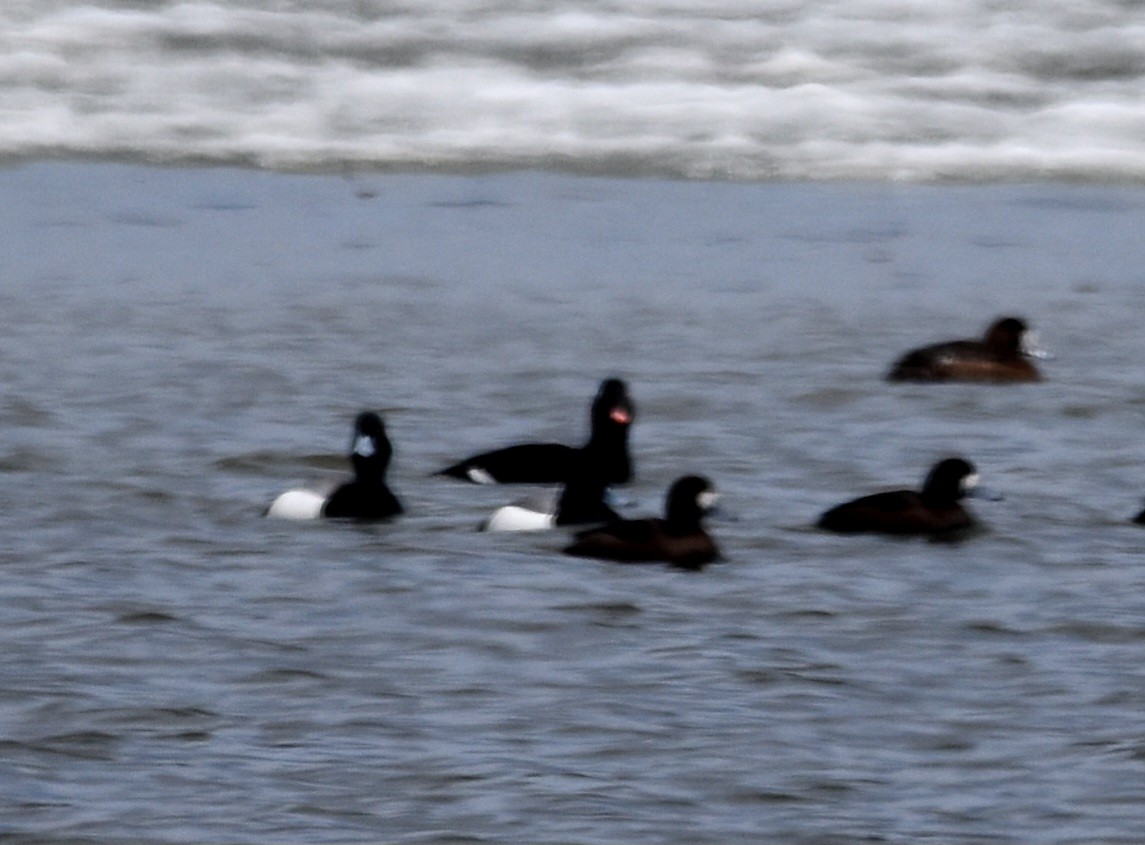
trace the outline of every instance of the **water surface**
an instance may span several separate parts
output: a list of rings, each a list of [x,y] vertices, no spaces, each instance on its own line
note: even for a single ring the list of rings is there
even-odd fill
[[[1127,523],[1143,498],[1141,315],[1145,310],[1142,191],[1052,184],[982,187],[694,183],[576,178],[527,172],[481,176],[322,176],[55,163],[3,170],[0,342],[0,621],[0,834],[12,839],[185,842],[401,841],[658,842],[706,841],[1105,842],[1139,838],[1145,773],[1145,596],[1140,529]],[[724,491],[727,515],[711,525],[727,559],[700,574],[562,558],[562,534],[505,537],[475,534],[478,521],[520,491],[466,486],[430,476],[453,457],[525,437],[580,441],[596,383],[613,374],[629,380],[639,415],[632,436],[639,478],[624,491],[630,513],[655,511],[674,476],[701,470]],[[849,495],[918,483],[934,459],[964,453],[1005,500],[972,504],[985,531],[958,546],[825,535],[808,528],[820,511]],[[409,514],[386,526],[298,525],[263,520],[261,510],[284,487],[341,473],[353,415],[365,406],[383,411],[397,450],[391,479]],[[880,377],[896,354],[918,343],[979,333],[996,314],[1023,313],[1055,352],[1044,384],[1016,387],[888,385]]]

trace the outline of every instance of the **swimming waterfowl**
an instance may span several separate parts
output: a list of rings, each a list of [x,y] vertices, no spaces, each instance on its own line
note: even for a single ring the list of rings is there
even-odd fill
[[[624,563],[665,562],[685,569],[699,569],[720,557],[718,547],[702,526],[702,516],[714,506],[717,496],[709,480],[701,476],[689,475],[677,479],[669,489],[666,499],[664,517],[614,521],[602,527],[581,532],[572,544],[563,549],[566,554]]]
[[[590,417],[591,430],[589,439],[583,447],[577,448],[555,443],[538,443],[522,444],[476,455],[441,470],[440,474],[476,483],[518,483],[559,484],[568,481],[573,466],[586,462],[594,466],[607,484],[625,483],[631,479],[633,471],[628,449],[628,434],[635,412],[624,381],[614,378],[603,381],[591,406]]]
[[[959,501],[976,490],[979,478],[974,466],[963,458],[949,458],[939,462],[931,469],[920,491],[896,490],[867,495],[831,508],[816,521],[819,528],[845,534],[870,532],[897,535],[949,535],[969,529],[976,523]]]
[[[1044,352],[1038,348],[1035,335],[1021,318],[1004,317],[994,321],[980,340],[958,340],[935,344],[912,350],[903,355],[892,367],[887,376],[890,381],[940,382],[954,381],[999,383],[1040,381],[1042,376],[1030,358],[1046,357]]]
[[[376,520],[391,517],[402,513],[403,508],[386,484],[385,476],[392,454],[392,445],[387,437],[381,417],[373,412],[363,412],[356,418],[349,456],[354,472],[354,478],[335,488],[329,495],[309,489],[294,489],[285,492],[275,499],[266,512],[267,516],[299,520],[326,518],[350,518],[360,520]]]
[[[479,528],[483,531],[540,531],[558,527],[604,523],[621,519],[606,502],[607,486],[599,474],[586,467],[579,472],[576,468],[563,489],[542,491],[512,504],[497,509]]]

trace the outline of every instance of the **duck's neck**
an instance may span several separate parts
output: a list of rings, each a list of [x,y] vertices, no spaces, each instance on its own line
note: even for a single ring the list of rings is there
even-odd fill
[[[362,485],[385,487],[385,475],[388,463],[369,458],[363,458],[354,454],[352,461],[356,481]]]
[[[666,532],[673,535],[681,535],[695,532],[701,529],[701,513],[692,503],[669,508],[666,514],[665,525]]]
[[[925,488],[921,491],[920,496],[924,504],[931,507],[947,507],[952,505],[962,498],[960,491],[947,489],[935,489]]]
[[[628,449],[628,426],[609,426],[598,428],[589,439],[583,449],[587,458],[606,470],[608,481],[615,483],[627,482],[631,477],[631,467]]]
[[[560,525],[599,521],[612,521],[618,516],[604,503],[605,489],[603,484],[578,485],[570,484],[563,490],[558,503],[555,522]]]

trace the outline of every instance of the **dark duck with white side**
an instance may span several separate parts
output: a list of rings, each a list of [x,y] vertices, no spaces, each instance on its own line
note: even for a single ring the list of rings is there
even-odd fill
[[[385,477],[393,451],[380,415],[372,412],[362,412],[356,419],[349,457],[354,470],[354,478],[342,484],[328,494],[310,489],[294,489],[285,492],[275,499],[266,512],[267,516],[299,520],[323,518],[341,518],[361,520],[379,520],[402,514],[403,507],[387,485]]]
[[[590,415],[591,432],[588,441],[580,448],[555,443],[533,443],[517,445],[476,455],[441,470],[439,474],[475,483],[517,483],[562,484],[568,481],[575,466],[586,462],[595,467],[606,484],[627,483],[634,474],[628,447],[628,436],[635,412],[624,382],[619,379],[608,379],[602,383],[592,405]]]
[[[719,558],[718,546],[702,525],[703,516],[714,508],[718,496],[709,480],[701,476],[689,475],[677,479],[670,488],[666,498],[664,517],[614,521],[599,528],[580,532],[573,543],[564,549],[565,554],[623,563],[665,562],[680,568],[698,570]]]

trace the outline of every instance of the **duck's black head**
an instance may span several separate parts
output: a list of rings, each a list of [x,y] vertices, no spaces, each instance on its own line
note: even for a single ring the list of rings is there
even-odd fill
[[[634,406],[628,394],[625,382],[615,377],[602,382],[592,405],[591,414],[591,425],[594,433],[610,428],[628,429],[635,417]]]
[[[984,339],[984,343],[990,350],[1003,357],[1015,357],[1025,354],[1037,344],[1026,322],[1019,318],[1010,316],[998,319],[987,329]]]
[[[350,449],[350,460],[359,479],[368,479],[379,478],[384,475],[392,456],[392,446],[386,434],[383,421],[377,413],[367,411],[359,414],[355,422],[354,433]]]
[[[979,477],[973,464],[961,458],[949,458],[941,461],[932,468],[925,481],[921,493],[923,500],[930,504],[950,504],[959,500],[973,491],[978,483]]]
[[[667,494],[665,506],[665,520],[671,528],[698,528],[702,516],[714,507],[718,496],[709,480],[699,475],[688,475],[677,479],[670,488]]]

